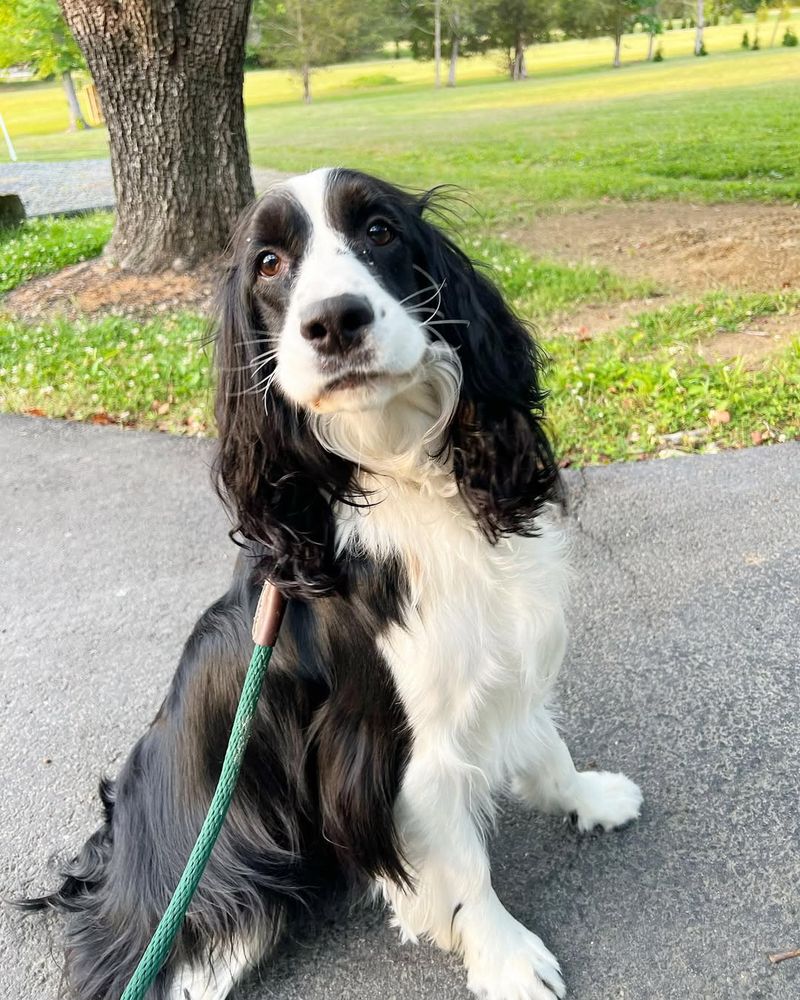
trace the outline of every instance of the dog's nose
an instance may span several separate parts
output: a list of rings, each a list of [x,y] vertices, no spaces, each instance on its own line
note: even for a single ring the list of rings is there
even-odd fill
[[[301,332],[303,337],[311,342],[321,354],[343,354],[362,343],[366,328],[374,321],[374,313],[370,304],[365,298],[352,294],[344,294],[325,299],[305,308],[301,316]]]

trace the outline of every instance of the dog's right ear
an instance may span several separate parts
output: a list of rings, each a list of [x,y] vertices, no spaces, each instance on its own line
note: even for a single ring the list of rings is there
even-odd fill
[[[269,577],[286,595],[305,599],[334,590],[338,578],[334,549],[334,521],[331,508],[332,499],[345,493],[350,477],[350,465],[324,451],[308,427],[306,415],[276,391],[264,392],[275,367],[274,350],[277,333],[260,328],[251,298],[252,277],[234,241],[233,255],[228,263],[220,291],[215,352],[217,381],[215,411],[219,442],[214,469],[218,491],[234,521],[231,534],[256,543],[265,577]]]

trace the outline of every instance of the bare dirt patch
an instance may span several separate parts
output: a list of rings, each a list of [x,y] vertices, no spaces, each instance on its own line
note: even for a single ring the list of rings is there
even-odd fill
[[[800,288],[800,207],[787,205],[736,204],[702,205],[668,202],[607,204],[583,211],[558,213],[538,218],[524,228],[508,231],[509,238],[537,256],[603,266],[631,278],[652,280],[667,293],[704,293],[716,290],[747,291],[776,291]]]
[[[186,273],[166,271],[157,274],[141,276],[122,271],[100,258],[69,267],[53,274],[30,280],[8,294],[2,303],[4,309],[21,318],[29,320],[49,317],[55,314],[73,317],[79,314],[102,314],[148,316],[179,309],[193,310],[205,314],[211,311],[220,265],[205,263]]]
[[[746,329],[734,332],[721,331],[701,346],[700,353],[708,362],[724,362],[739,359],[749,368],[755,368],[773,353],[788,345],[791,340],[800,335],[800,313],[775,314],[758,318]]]
[[[587,304],[573,311],[561,313],[551,321],[542,324],[543,332],[547,334],[566,334],[574,336],[580,340],[585,340],[617,330],[629,323],[636,315],[670,305],[679,300],[680,296],[670,295],[632,299],[617,303]]]

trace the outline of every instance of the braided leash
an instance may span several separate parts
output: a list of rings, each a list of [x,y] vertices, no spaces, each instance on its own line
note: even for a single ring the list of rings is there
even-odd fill
[[[122,994],[121,1000],[143,1000],[168,956],[202,876],[229,809],[241,768],[261,690],[285,609],[285,602],[281,594],[269,583],[265,583],[257,607],[253,625],[254,651],[247,671],[219,779],[206,817],[174,893],[130,981]]]

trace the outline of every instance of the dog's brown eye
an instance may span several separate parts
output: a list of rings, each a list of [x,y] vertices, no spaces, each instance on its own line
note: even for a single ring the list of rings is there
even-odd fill
[[[367,233],[368,237],[373,244],[380,246],[384,246],[391,242],[395,237],[396,233],[387,222],[380,220],[375,220],[368,226]]]
[[[258,260],[258,267],[260,275],[266,277],[273,277],[278,274],[282,266],[282,262],[280,257],[272,251],[265,251],[260,256]]]

